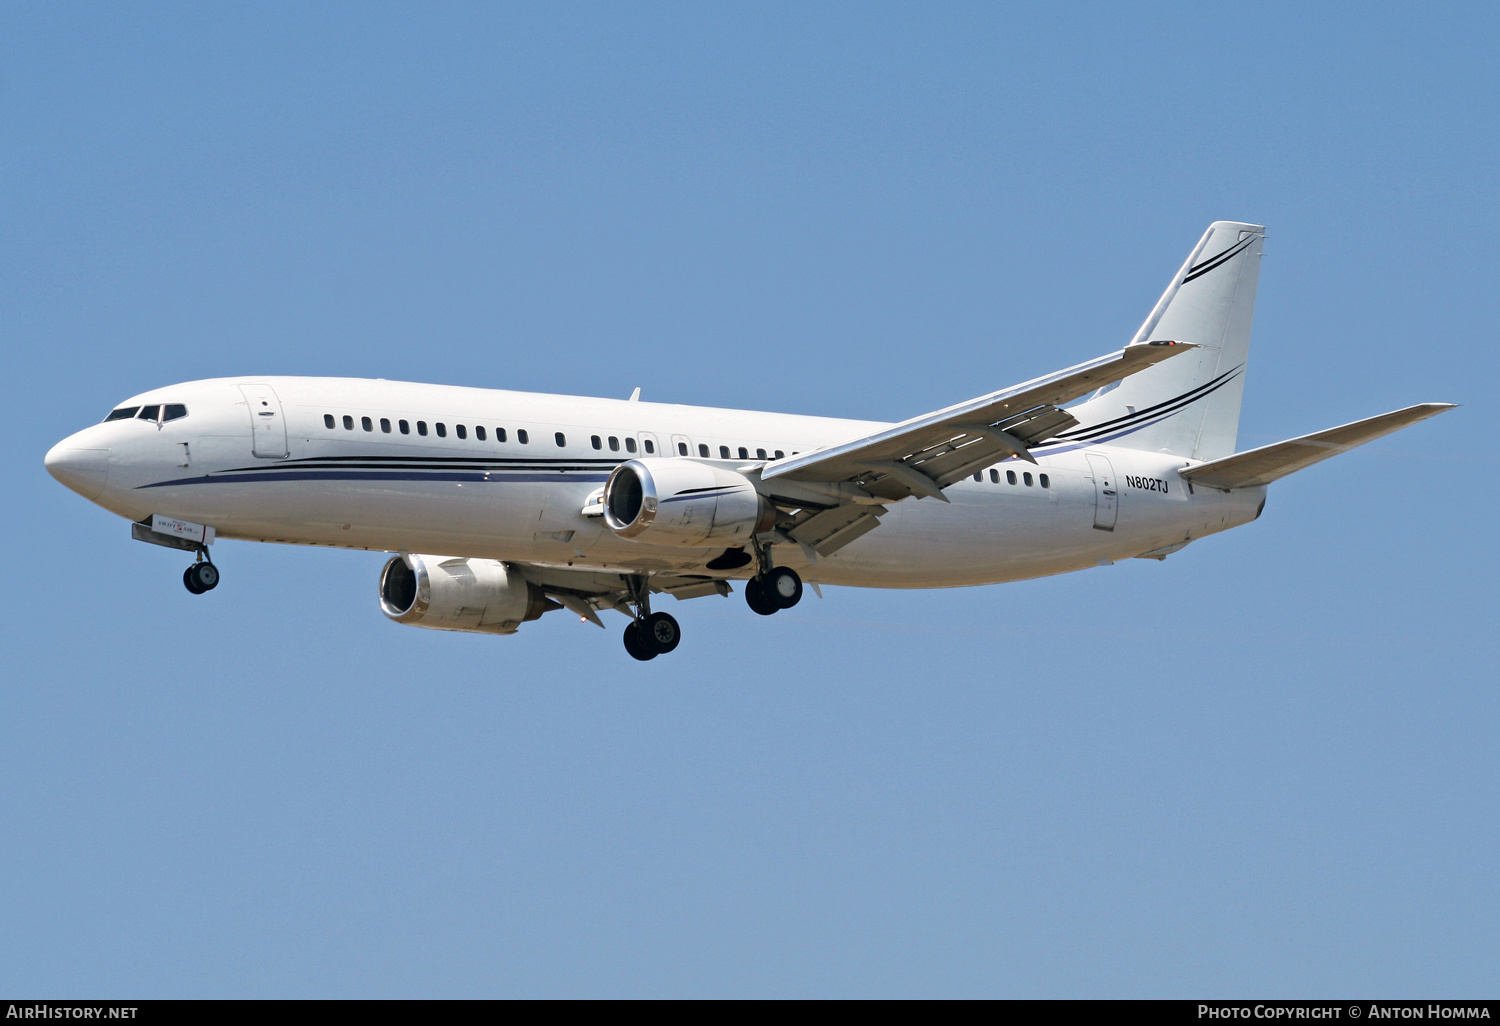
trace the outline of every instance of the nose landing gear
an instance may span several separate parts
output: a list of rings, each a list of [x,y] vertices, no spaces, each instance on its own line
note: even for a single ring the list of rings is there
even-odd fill
[[[213,589],[218,585],[220,577],[219,572],[214,564],[208,560],[206,554],[200,552],[198,561],[190,565],[185,571],[183,577],[183,583],[189,592],[196,595],[204,593]]]
[[[213,541],[215,528],[154,514],[150,517],[131,524],[131,536],[135,540],[174,549],[189,551],[195,555],[195,562],[184,571],[183,582],[188,592],[198,595],[214,589],[220,581],[219,571],[211,561],[207,545]]]

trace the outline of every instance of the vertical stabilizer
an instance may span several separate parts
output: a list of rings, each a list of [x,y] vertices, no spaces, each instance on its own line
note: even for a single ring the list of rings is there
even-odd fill
[[[1107,388],[1069,410],[1082,425],[1063,436],[1076,441],[1107,443],[1125,447],[1171,453],[1199,460],[1211,460],[1234,453],[1264,235],[1263,226],[1223,221],[1211,224],[1130,343],[1170,340],[1194,343],[1202,348],[1152,367]]]

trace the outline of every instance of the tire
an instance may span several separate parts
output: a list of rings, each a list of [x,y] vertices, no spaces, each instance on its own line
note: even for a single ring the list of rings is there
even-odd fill
[[[776,612],[781,608],[766,592],[760,578],[751,578],[745,584],[745,599],[751,610],[760,615],[770,615]]]
[[[646,639],[641,633],[639,623],[634,621],[625,628],[623,640],[627,652],[634,658],[641,661],[647,661],[655,657],[657,653],[655,649],[649,646]]]
[[[205,592],[213,590],[219,583],[220,575],[215,565],[207,561],[194,564],[193,569],[198,586]]]
[[[681,638],[680,626],[673,616],[663,612],[657,612],[646,618],[643,624],[641,635],[657,654],[665,654],[674,650],[680,642]]]
[[[196,564],[186,568],[183,575],[183,584],[189,592],[195,595],[199,595],[203,593],[203,589],[197,585],[195,570]]]
[[[793,569],[782,567],[773,569],[766,575],[763,587],[763,593],[781,609],[788,609],[798,604],[802,596],[803,586],[799,575]]]

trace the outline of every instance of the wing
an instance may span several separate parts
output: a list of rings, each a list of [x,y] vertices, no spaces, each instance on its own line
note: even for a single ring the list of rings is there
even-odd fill
[[[1195,347],[1184,342],[1156,341],[1130,346],[1120,351],[1041,378],[900,423],[884,431],[767,465],[760,476],[775,491],[775,480],[856,486],[856,501],[894,501],[914,495],[946,500],[942,489],[981,468],[1013,455],[1035,462],[1028,448],[1078,424],[1060,405]]]
[[[1179,475],[1197,484],[1226,489],[1263,485],[1400,429],[1453,408],[1450,404],[1429,403],[1415,406],[1240,453],[1181,470]]]

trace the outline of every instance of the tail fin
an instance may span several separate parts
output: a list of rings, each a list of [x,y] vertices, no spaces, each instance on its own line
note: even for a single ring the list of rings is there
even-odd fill
[[[1062,436],[1084,442],[1108,442],[1125,447],[1171,453],[1199,460],[1211,460],[1234,453],[1264,233],[1263,226],[1221,220],[1210,226],[1132,340],[1132,345],[1160,339],[1190,342],[1202,347],[1110,385],[1069,410],[1081,425]]]

